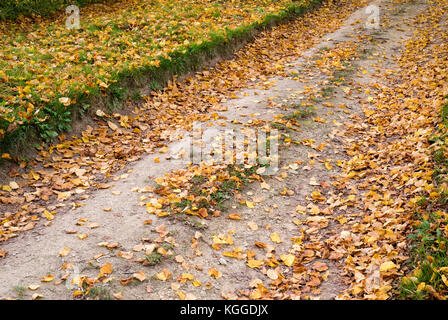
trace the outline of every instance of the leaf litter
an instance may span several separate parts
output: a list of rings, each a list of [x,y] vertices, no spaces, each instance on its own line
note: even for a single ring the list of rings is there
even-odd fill
[[[252,231],[267,230],[272,244],[256,240],[253,247],[265,251],[264,259],[257,258],[257,252],[238,246],[232,232],[213,236],[213,250],[222,252],[222,256],[246,261],[246,265],[272,281],[265,286],[260,278],[247,282],[247,288],[221,294],[223,298],[281,299],[318,297],[336,262],[343,270],[340,275],[347,285],[337,298],[387,299],[394,296],[398,279],[406,273],[407,249],[406,236],[411,227],[417,198],[423,194],[436,199],[438,192],[432,181],[432,165],[429,155],[428,137],[432,134],[446,88],[437,69],[417,67],[415,62],[429,57],[431,62],[443,49],[430,36],[434,21],[440,21],[448,4],[442,1],[433,5],[431,16],[419,15],[408,25],[420,31],[404,45],[408,48],[396,62],[398,71],[389,69],[374,77],[382,80],[372,84],[352,83],[344,62],[359,59],[359,49],[370,37],[359,32],[357,39],[338,43],[335,47],[321,52],[310,64],[324,74],[352,100],[350,93],[357,90],[368,95],[356,97],[364,113],[350,112],[341,108],[353,120],[332,131],[331,138],[340,142],[337,148],[345,157],[333,160],[323,158],[323,147],[306,138],[296,143],[317,151],[302,168],[296,163],[293,168],[308,171],[321,164],[332,178],[324,182],[314,176],[307,180],[312,187],[307,198],[295,206],[292,215],[298,215],[292,222],[300,230],[294,238],[284,239],[267,224],[262,228],[254,222],[245,220],[241,213],[232,213],[234,223],[245,223]],[[151,152],[167,143],[162,137],[169,128],[189,128],[192,119],[209,120],[217,116],[196,113],[216,109],[228,94],[249,84],[251,79],[285,74],[281,66],[315,42],[318,36],[312,38],[294,50],[287,44],[296,37],[293,32],[284,32],[290,28],[302,31],[308,20],[313,22],[319,36],[329,29],[336,30],[345,16],[362,4],[347,1],[347,5],[331,15],[336,24],[331,24],[326,13],[329,8],[325,6],[291,24],[274,28],[237,55],[237,60],[225,62],[210,71],[202,71],[194,78],[188,78],[182,83],[173,82],[139,109],[129,126],[112,126],[106,122],[85,131],[80,139],[69,140],[62,136],[60,144],[41,152],[41,158],[36,159],[43,167],[37,171],[9,172],[14,177],[22,177],[25,182],[9,183],[10,189],[4,187],[1,200],[4,204],[21,206],[20,216],[7,211],[2,223],[2,241],[17,236],[17,232],[33,229],[41,213],[48,220],[57,219],[57,213],[71,197],[84,194],[88,188],[108,189],[108,183],[96,181],[99,174],[109,178],[127,163],[138,160],[144,152]],[[158,186],[147,191],[157,196],[144,203],[148,214],[171,218],[181,213],[207,221],[222,216],[216,192],[222,190],[222,182],[233,181],[232,196],[241,197],[243,186],[257,180],[266,193],[278,185],[257,175],[256,169],[202,164],[173,172],[155,180]],[[155,252],[161,256],[175,256],[170,247],[176,247],[175,240],[160,224],[156,230],[160,237],[153,244],[144,244],[146,239],[134,247],[148,256]],[[113,271],[112,264],[103,264],[97,278],[80,277],[74,281],[80,289],[74,292],[75,298],[85,294],[98,282],[107,283]],[[126,286],[134,280],[147,282],[146,272],[136,270],[130,278],[120,280],[121,285]],[[176,281],[183,283],[190,281],[195,288],[203,285],[191,273],[183,273]],[[165,282],[176,277],[166,267],[155,275],[158,280]],[[278,190],[278,197],[294,197],[296,192],[285,186]],[[172,288],[180,299],[195,298],[192,293],[186,294],[175,284]],[[207,267],[208,276],[216,280],[224,275],[214,267]],[[260,210],[259,201],[241,200],[248,209]],[[238,74],[231,85],[222,85],[235,70],[251,71]],[[310,87],[303,94],[309,102],[316,99],[316,90]],[[300,127],[302,123],[281,119],[279,123],[288,128]],[[199,236],[191,239],[191,246],[199,257]],[[188,270],[186,258],[177,254],[174,260]],[[323,239],[320,233],[330,225],[335,229]],[[282,148],[289,148],[293,140],[287,137],[282,140]],[[134,259],[131,251],[119,251],[128,260]],[[41,282],[51,282],[55,277],[50,274],[42,277]],[[283,172],[277,182],[287,182],[289,175]],[[120,244],[102,243],[113,251]],[[60,252],[62,257],[68,256],[70,249],[66,247]],[[283,242],[282,253],[277,253],[275,246]],[[403,1],[390,1],[388,5],[403,5]],[[136,262],[148,265],[148,260],[136,258]],[[324,125],[328,124],[319,117],[314,122]],[[41,206],[42,200],[50,203],[45,210]],[[182,111],[171,106],[180,102]],[[280,34],[286,39],[271,41]],[[204,95],[196,95],[200,85]],[[114,114],[111,118],[122,119],[122,115]],[[199,192],[196,177],[201,177]],[[310,68],[307,72],[311,77],[315,71]],[[56,196],[60,206],[52,204]],[[78,238],[87,238],[88,234],[79,234]],[[198,271],[204,269],[195,264],[194,269]],[[326,108],[335,108],[328,101]],[[121,299],[122,292],[113,296]],[[297,81],[306,81],[306,75]],[[272,70],[272,60],[277,61]],[[422,286],[421,290],[432,290]]]

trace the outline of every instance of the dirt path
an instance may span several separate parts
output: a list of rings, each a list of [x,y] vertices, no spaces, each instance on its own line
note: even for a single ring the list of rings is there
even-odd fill
[[[185,167],[186,161],[166,159],[167,155],[173,156],[189,144],[184,140],[172,141],[167,152],[148,155],[126,167],[110,188],[96,191],[78,207],[57,215],[50,226],[37,228],[22,234],[1,247],[9,253],[0,262],[0,297],[29,297],[38,292],[46,299],[71,299],[82,275],[85,283],[98,281],[89,296],[95,298],[154,299],[176,299],[181,298],[214,299],[244,297],[255,298],[263,297],[296,299],[303,298],[335,299],[348,288],[344,272],[344,253],[332,249],[332,241],[351,236],[349,230],[357,221],[358,206],[353,204],[349,195],[343,203],[335,185],[331,183],[341,170],[341,162],[348,159],[343,147],[346,141],[344,129],[359,125],[369,100],[368,85],[378,81],[378,71],[395,67],[393,57],[397,54],[400,43],[413,34],[403,21],[410,21],[427,7],[424,1],[399,4],[386,0],[371,3],[380,11],[381,27],[366,29],[367,14],[364,7],[354,12],[336,32],[327,35],[311,49],[281,65],[285,76],[258,80],[222,105],[218,121],[203,122],[205,145],[213,143],[212,129],[251,127],[255,121],[266,120],[281,133],[280,169],[275,175],[261,176],[264,181],[252,182],[225,205],[229,208],[218,217],[203,219],[192,217],[184,220],[148,215],[146,203],[157,196],[153,191],[155,178]],[[145,250],[154,266],[141,265]],[[55,278],[47,283],[40,280],[48,274]],[[33,284],[41,286],[35,291],[25,288]],[[237,214],[240,219],[229,219],[230,214]],[[66,283],[56,284],[68,276]]]

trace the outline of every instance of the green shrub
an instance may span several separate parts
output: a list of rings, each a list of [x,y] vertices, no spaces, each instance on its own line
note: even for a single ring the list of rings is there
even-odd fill
[[[83,6],[90,3],[94,3],[103,2],[109,0],[2,0],[0,3],[0,20],[13,20],[17,19],[20,15],[25,16],[47,16],[56,12],[63,10],[67,6],[72,4],[74,5]]]

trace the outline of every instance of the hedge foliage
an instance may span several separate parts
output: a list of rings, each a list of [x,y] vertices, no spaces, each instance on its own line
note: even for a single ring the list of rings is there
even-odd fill
[[[69,5],[74,4],[74,5],[83,6],[90,3],[95,3],[107,1],[108,0],[0,0],[0,20],[14,20],[21,16],[47,16],[54,13],[62,10]]]

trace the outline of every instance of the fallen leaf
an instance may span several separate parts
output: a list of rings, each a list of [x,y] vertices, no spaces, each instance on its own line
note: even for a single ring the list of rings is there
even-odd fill
[[[271,269],[270,268],[267,272],[267,276],[272,280],[277,280],[278,278],[278,274],[275,270]]]
[[[44,277],[39,281],[43,282],[50,282],[54,280],[54,276],[50,274]]]
[[[110,274],[113,272],[111,263],[107,263],[100,268],[100,273],[105,275]]]
[[[271,240],[275,243],[282,243],[282,239],[281,241],[280,237],[278,233],[271,233],[270,236]]]
[[[291,254],[283,254],[285,255],[281,255],[280,257],[284,264],[289,267],[293,265],[295,258],[295,256]]]
[[[256,260],[252,259],[248,261],[247,264],[250,268],[258,268],[265,263],[265,262],[261,260]]]
[[[250,201],[246,201],[246,203],[247,207],[252,209],[255,208],[254,203]]]
[[[218,270],[214,268],[210,268],[208,271],[208,275],[216,279],[220,278],[222,275],[222,273],[218,271]]]
[[[59,252],[59,256],[64,257],[68,255],[70,251],[70,249],[66,247],[64,247],[64,249]]]
[[[40,288],[40,285],[29,285],[28,288],[29,290],[34,291]]]
[[[242,219],[240,215],[236,213],[232,213],[234,214],[230,214],[228,217],[228,219],[236,220],[240,220]]]
[[[255,222],[251,222],[251,221],[247,223],[247,224],[250,230],[251,229],[253,231],[254,231],[258,230],[258,226]]]
[[[171,277],[171,273],[166,269],[163,269],[162,271],[156,274],[157,278],[162,281],[165,281]]]
[[[380,273],[385,273],[398,268],[396,264],[395,264],[391,261],[387,261],[383,263],[382,263],[380,267]]]
[[[118,126],[112,122],[110,121],[106,122],[108,123],[109,128],[113,130],[114,131],[116,131],[118,128]]]
[[[36,300],[44,298],[43,297],[43,295],[42,294],[34,293],[32,296],[32,300]]]
[[[139,273],[134,273],[133,276],[133,278],[139,280],[140,282],[144,282],[142,281],[146,280],[146,275],[141,271],[137,272]]]

